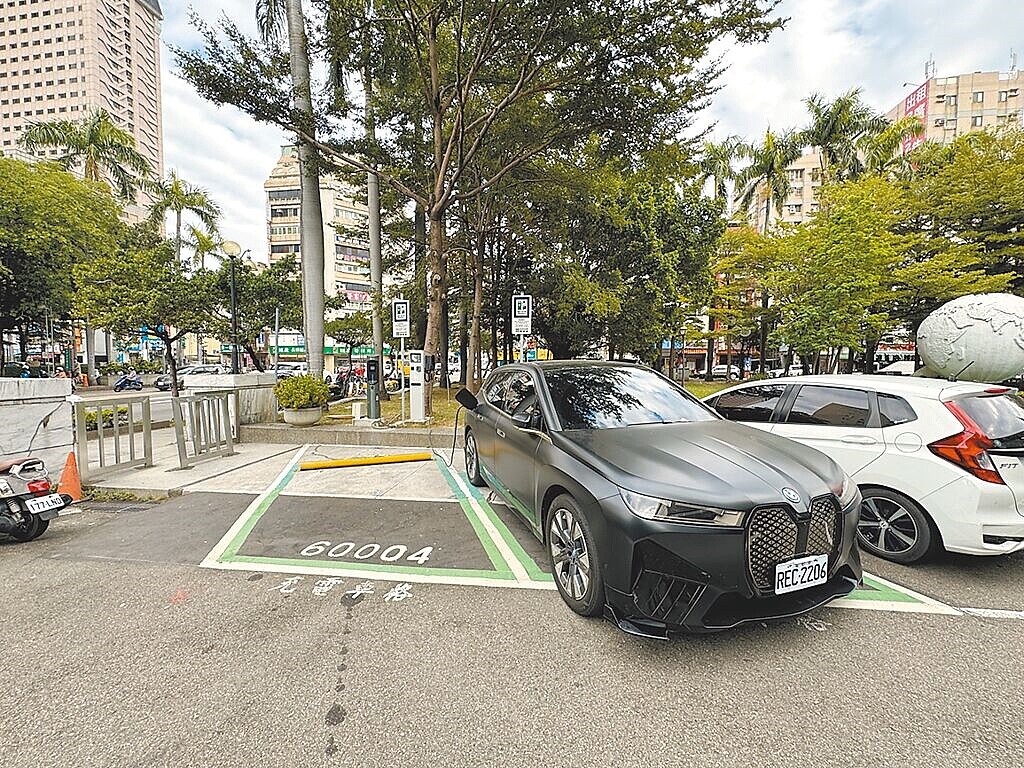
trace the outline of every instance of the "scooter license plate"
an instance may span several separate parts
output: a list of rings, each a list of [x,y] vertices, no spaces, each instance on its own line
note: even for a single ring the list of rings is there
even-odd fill
[[[58,510],[64,507],[64,501],[60,494],[52,494],[44,497],[30,499],[26,501],[27,510],[31,513],[37,514],[53,510]]]

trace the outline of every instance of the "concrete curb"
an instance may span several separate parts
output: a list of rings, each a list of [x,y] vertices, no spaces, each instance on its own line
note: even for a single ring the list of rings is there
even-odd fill
[[[241,443],[300,444],[338,445],[380,447],[406,447],[450,450],[454,433],[454,429],[440,427],[427,429],[411,428],[401,428],[383,429],[329,426],[297,427],[281,424],[258,424],[241,426],[240,439]],[[457,446],[462,447],[462,437],[460,433]]]

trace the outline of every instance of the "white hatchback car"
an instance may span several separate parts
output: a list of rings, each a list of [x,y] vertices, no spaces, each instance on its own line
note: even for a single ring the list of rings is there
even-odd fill
[[[939,549],[978,555],[994,555],[1024,550],[1024,399],[1007,387],[913,377],[825,375],[803,377],[795,381],[755,381],[730,388],[704,399],[725,418],[755,426],[816,448],[835,459],[858,484],[863,494],[859,532],[860,545],[870,553],[900,563],[912,563]]]

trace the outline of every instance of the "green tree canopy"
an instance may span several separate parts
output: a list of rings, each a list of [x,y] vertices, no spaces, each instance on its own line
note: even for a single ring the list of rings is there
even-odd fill
[[[5,330],[25,327],[42,319],[44,313],[52,317],[66,317],[71,308],[73,289],[72,266],[111,252],[114,248],[121,228],[120,209],[99,184],[82,181],[51,163],[30,164],[0,157],[0,336]]]
[[[211,273],[204,271],[192,274],[185,270],[176,257],[173,244],[161,238],[149,223],[129,228],[117,248],[77,264],[73,272],[80,288],[75,296],[78,311],[106,329],[123,337],[138,338],[142,329],[161,339],[172,377],[172,393],[177,397],[178,385],[174,346],[187,333],[206,333],[218,327],[212,310],[218,300]]]
[[[938,241],[960,242],[975,245],[988,259],[987,271],[994,274],[1009,274],[1016,292],[1024,292],[1024,128],[1008,127],[995,132],[983,131],[963,135],[947,146],[925,144],[912,154],[917,168],[909,185],[909,215],[906,230],[923,233]]]

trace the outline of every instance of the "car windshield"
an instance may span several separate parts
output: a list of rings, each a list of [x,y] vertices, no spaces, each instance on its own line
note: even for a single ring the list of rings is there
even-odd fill
[[[544,370],[544,377],[556,412],[563,429],[597,429],[623,427],[643,424],[706,421],[718,418],[681,388],[652,371],[641,368],[622,366],[566,366],[568,367]]]
[[[998,449],[1009,449],[1024,448],[1024,400],[1018,394],[1006,394],[995,396],[969,397],[956,402],[964,411],[982,430]]]

